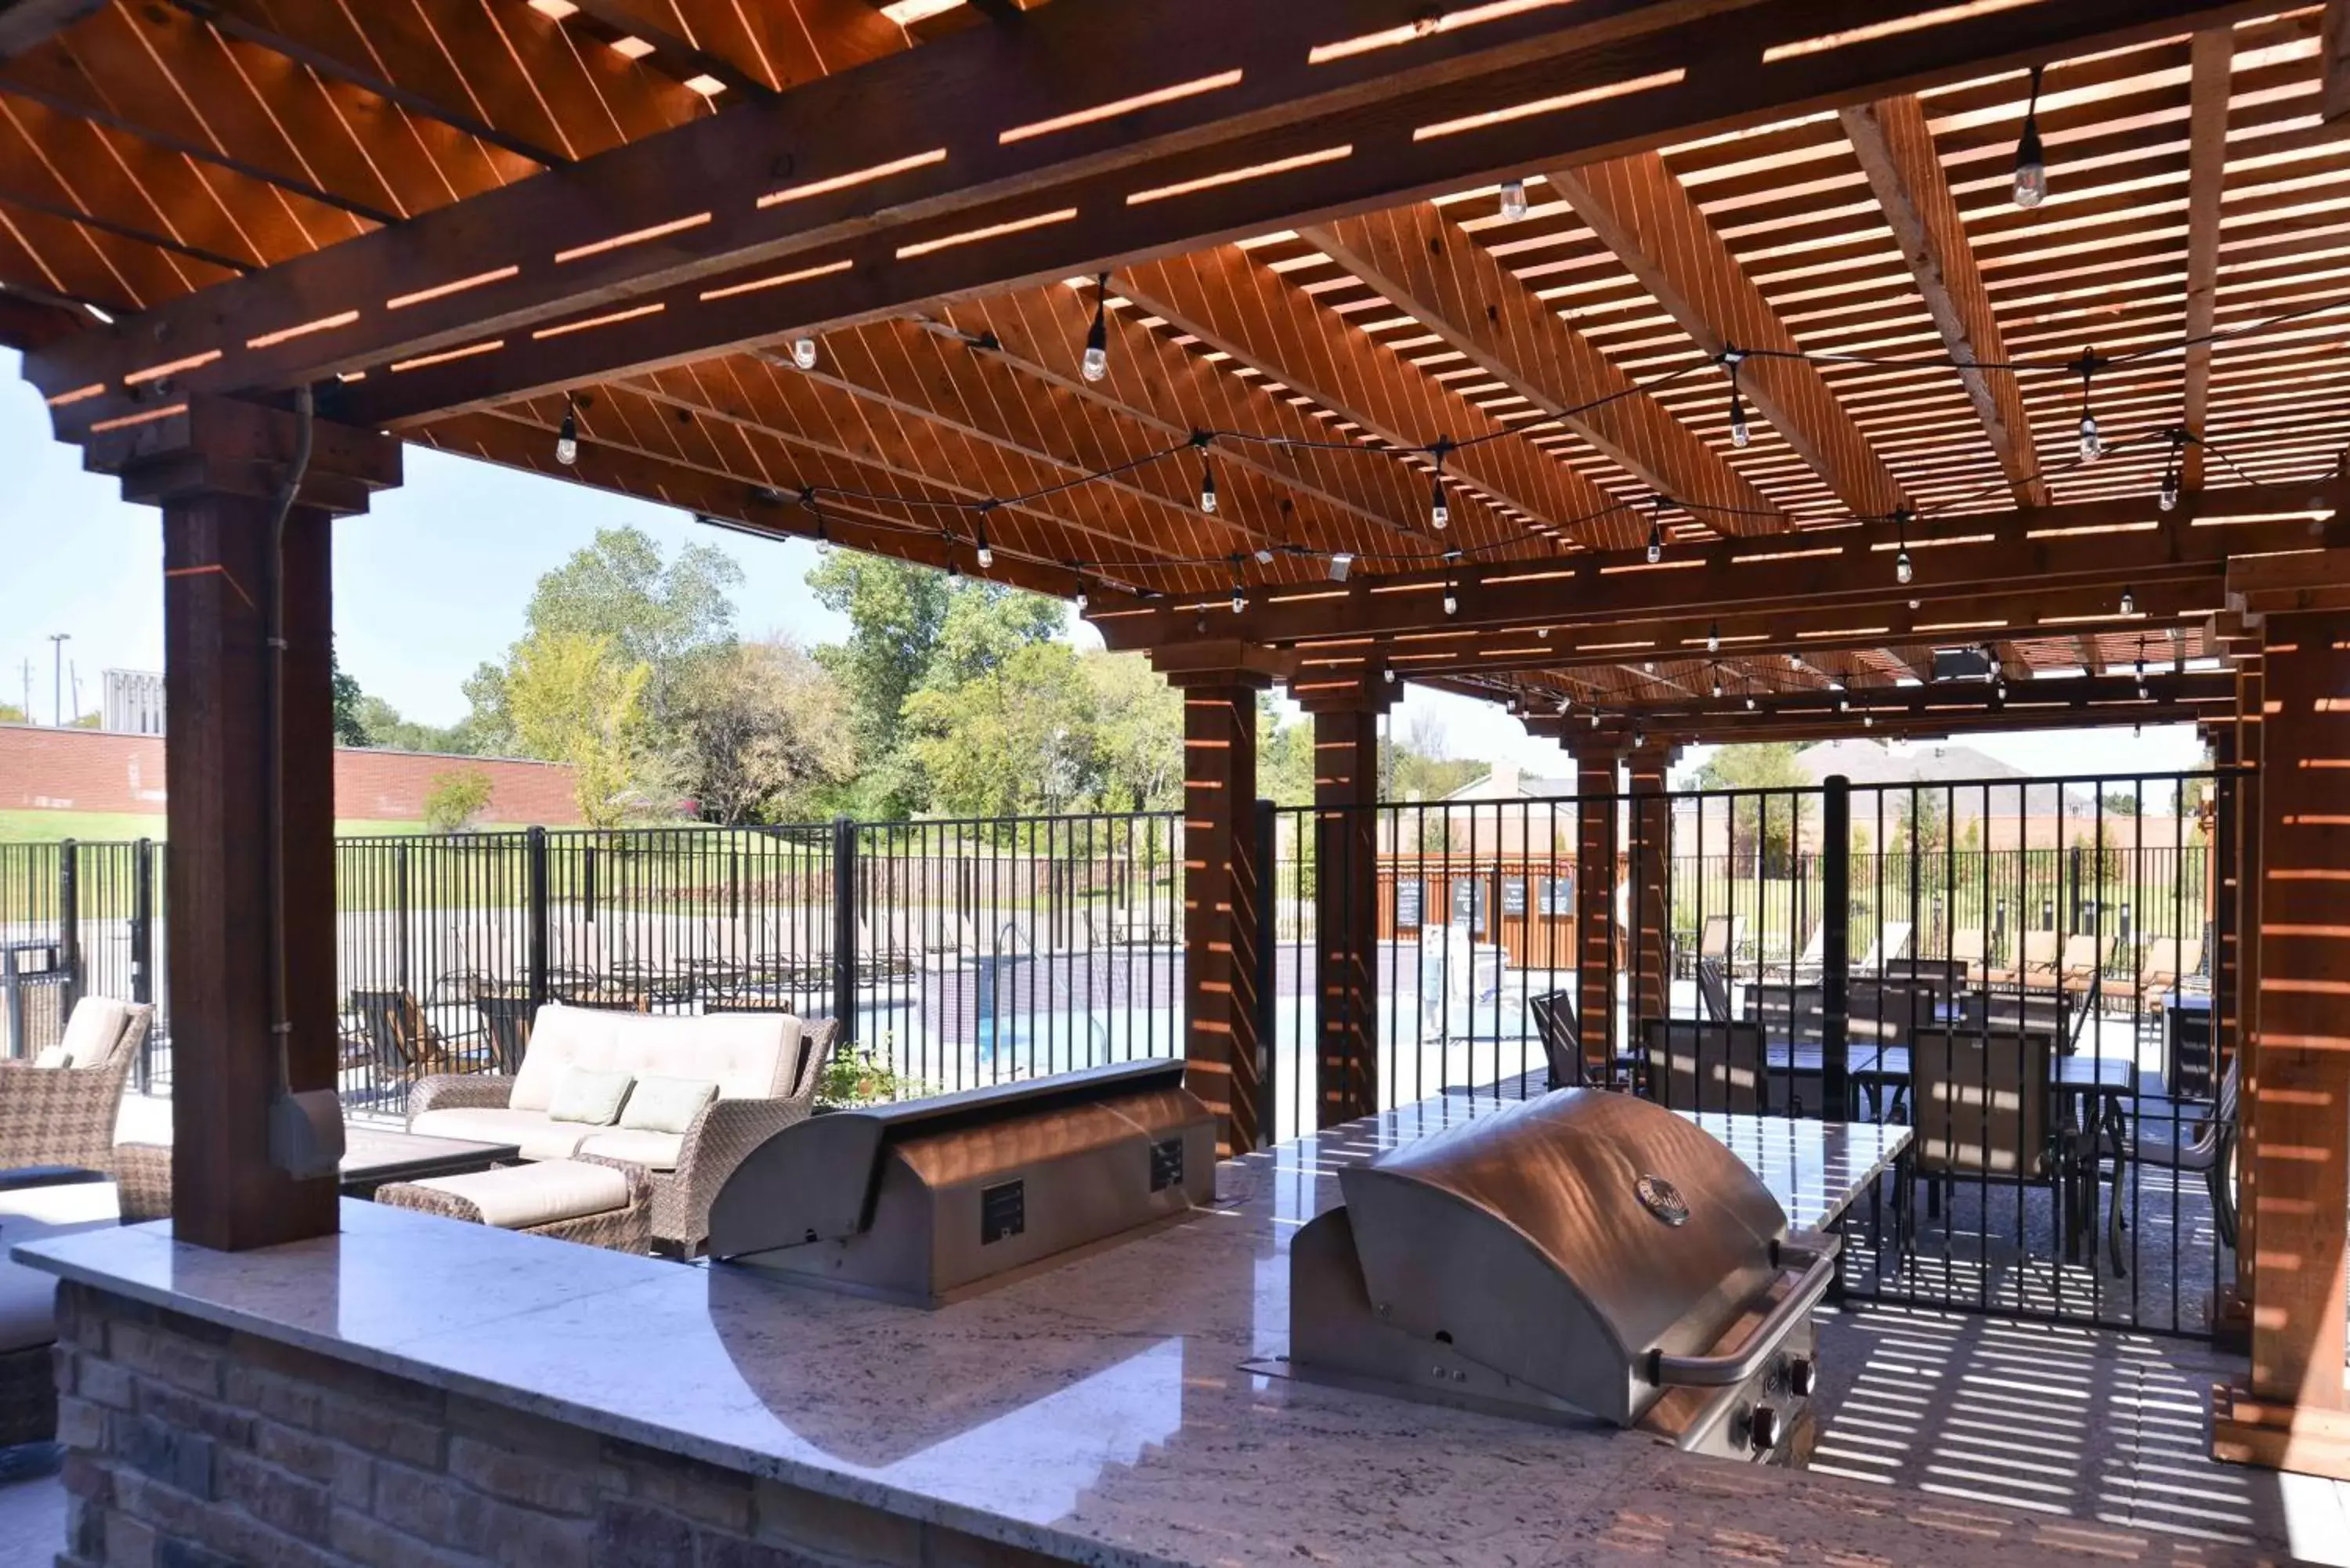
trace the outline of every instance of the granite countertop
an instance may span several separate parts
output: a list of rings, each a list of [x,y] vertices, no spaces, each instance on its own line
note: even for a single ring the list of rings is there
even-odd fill
[[[1337,1196],[1336,1169],[1476,1112],[1475,1101],[1436,1099],[1219,1167],[1217,1206],[1180,1222],[935,1313],[880,1304],[727,1268],[681,1267],[347,1200],[339,1236],[234,1256],[175,1245],[163,1223],[57,1238],[22,1248],[19,1261],[79,1282],[429,1384],[1085,1563],[1575,1563],[1652,1554],[1655,1525],[1699,1509],[1761,1519],[1796,1562],[1850,1549],[1862,1528],[1876,1561],[1963,1563],[1976,1548],[1886,1510],[1887,1493],[1833,1479],[1691,1459],[1637,1433],[1530,1424],[1253,1375],[1241,1364],[1286,1349],[1289,1236]],[[1878,1168],[1904,1131],[1737,1118],[1732,1144],[1762,1169],[1799,1225],[1817,1220],[1819,1199]]]

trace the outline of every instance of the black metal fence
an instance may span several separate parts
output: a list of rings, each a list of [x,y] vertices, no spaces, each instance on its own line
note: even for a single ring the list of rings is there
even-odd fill
[[[1556,1080],[1636,1088],[1679,1106],[1908,1124],[1918,1143],[1852,1216],[1846,1282],[1858,1293],[2198,1333],[2233,1242],[2218,1039],[2213,888],[2228,877],[2228,775],[2165,775],[1257,811],[1269,872],[1257,944],[1266,1132],[1282,1139],[1314,1129],[1333,1025],[1384,1109],[1444,1093],[1534,1093]],[[901,1097],[1183,1050],[1183,824],[1173,814],[354,838],[337,845],[343,1094],[353,1111],[396,1115],[423,1074],[514,1065],[543,1002],[672,1012],[775,1007],[842,1022],[839,1094]],[[76,988],[159,1002],[145,1079],[168,1084],[172,1049],[161,934],[163,846],[145,844],[0,845],[0,980],[16,1051],[47,1043]],[[1328,973],[1333,920],[1363,939],[1358,974]]]

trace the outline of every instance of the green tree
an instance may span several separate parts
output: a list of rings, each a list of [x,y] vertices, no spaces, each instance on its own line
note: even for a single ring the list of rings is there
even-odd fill
[[[1014,649],[999,666],[959,685],[926,685],[906,700],[905,717],[913,735],[910,750],[928,785],[934,808],[955,815],[992,816],[1059,813],[1081,807],[1096,798],[1099,779],[1092,694],[1075,650],[1062,642],[1033,642]]]
[[[1269,704],[1261,704],[1258,730],[1258,794],[1283,806],[1295,807],[1314,804],[1315,771],[1313,718],[1278,725]]]
[[[743,643],[710,664],[690,697],[683,721],[685,783],[706,819],[725,823],[806,821],[817,814],[822,801],[842,788],[854,774],[856,753],[847,702],[837,681],[795,642]]]
[[[2140,794],[2137,788],[2123,788],[2106,791],[2102,797],[2104,809],[2108,815],[2136,817],[2140,815]]]
[[[0,723],[15,723],[21,724],[28,722],[22,709],[13,704],[0,703]]]
[[[845,550],[827,551],[806,580],[823,606],[847,618],[851,630],[845,642],[819,647],[815,657],[837,678],[849,701],[859,753],[874,763],[896,753],[904,702],[929,672],[947,613],[951,583],[942,574],[921,566]]]
[[[574,795],[583,819],[591,826],[608,827],[664,805],[665,769],[650,741],[647,694],[652,675],[649,664],[619,658],[608,639],[575,632],[541,632],[516,646],[504,685],[515,733],[530,755],[567,763],[574,772]]]
[[[379,697],[363,694],[354,705],[352,713],[365,746],[393,751],[452,754],[475,754],[479,750],[471,729],[467,725],[436,726],[403,719],[390,704]]]
[[[458,832],[469,827],[489,805],[494,793],[490,776],[480,768],[467,768],[433,774],[422,805],[424,823],[437,832]]]
[[[363,696],[359,682],[340,667],[338,653],[330,640],[330,681],[334,738],[338,745],[364,748],[371,743],[356,712]]]
[[[503,667],[484,663],[463,687],[472,707],[467,724],[471,750],[533,752],[508,690],[523,648],[537,638],[600,640],[619,667],[644,669],[643,706],[656,733],[667,732],[681,713],[701,670],[734,645],[734,607],[728,592],[742,582],[740,567],[709,545],[689,545],[667,561],[652,538],[633,526],[598,531],[592,544],[539,578],[525,612],[525,635]]]
[[[1695,783],[1703,790],[1807,791],[1816,784],[1797,760],[1798,748],[1791,742],[1762,742],[1721,746],[1700,767]],[[1759,852],[1765,876],[1780,877],[1791,874],[1801,826],[1813,815],[1809,794],[1767,797],[1756,794],[1739,796],[1732,811],[1732,825],[1741,852]]]
[[[1097,652],[1084,656],[1081,662],[1089,683],[1096,717],[1097,756],[1105,806],[1110,810],[1164,811],[1179,809],[1182,804],[1183,756],[1183,711],[1181,695],[1139,654]]]
[[[1922,856],[1941,854],[1949,846],[1948,804],[1942,791],[1929,787],[1912,788],[1896,799],[1902,847]]]

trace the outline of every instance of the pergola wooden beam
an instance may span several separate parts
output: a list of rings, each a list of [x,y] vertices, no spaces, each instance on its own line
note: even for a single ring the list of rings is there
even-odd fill
[[[1973,73],[2062,50],[2110,46],[2259,8],[2195,0],[2095,0],[1959,16],[1804,48],[1824,18],[1805,9],[1704,0],[1499,10],[1473,25],[1414,33],[1415,0],[1306,0],[1239,10],[1204,27],[1191,0],[1061,0],[1009,28],[978,28],[678,128],[254,277],[172,303],[147,319],[44,355],[32,372],[51,397],[95,385],[104,391],[57,410],[65,434],[127,412],[126,377],[155,368],[158,340],[192,362],[175,374],[185,389],[265,390],[494,342],[500,346],[348,389],[343,416],[383,426],[685,358],[811,325],[869,318],[924,299],[1125,263],[1287,223],[1371,209],[1496,176]],[[660,311],[541,342],[524,328],[606,314],[623,297]],[[1401,26],[1406,42],[1314,60],[1300,45]],[[1916,0],[1849,0],[1835,19],[1849,26],[1911,17]],[[710,299],[704,293],[846,263],[802,282]],[[1121,109],[1133,94],[1179,95]]]
[[[1544,177],[1706,355],[1718,358],[1732,348],[1752,355],[1795,354],[1802,347],[1659,154],[1648,152],[1577,167],[1550,166]],[[1739,388],[1846,507],[1862,516],[1887,516],[1905,503],[1900,486],[1815,368],[1801,359],[1752,356],[1739,367]]]
[[[1602,701],[1602,722],[1638,723],[1653,734],[1720,740],[1732,733],[1753,739],[1776,739],[1786,729],[1825,730],[1850,735],[1867,716],[1885,725],[1898,720],[1915,725],[1985,723],[2070,716],[2074,722],[2146,722],[2148,711],[2187,710],[2209,712],[2234,704],[2237,691],[2232,671],[2150,674],[2145,678],[2146,700],[2137,696],[2139,682],[2130,678],[2082,677],[2011,681],[2002,701],[1988,684],[1888,687],[1760,696],[1750,710],[1743,696],[1726,691],[1723,698],[1680,704],[1649,704],[1623,710]],[[1573,737],[1589,725],[1590,713],[1570,709],[1566,713],[1532,714],[1523,721],[1531,732]]]
[[[2320,116],[2324,122],[2333,126],[2350,117],[2350,0],[2327,0],[2322,26]]]
[[[1301,229],[1301,238],[1316,246],[1473,363],[1553,418],[1591,403],[1602,404],[1560,421],[1654,492],[1672,497],[1718,533],[1768,533],[1788,525],[1783,514],[1690,429],[1675,418],[1497,260],[1479,240],[1431,202]]]
[[[1911,584],[1898,584],[1888,564],[1896,535],[1891,525],[1873,524],[1768,540],[1729,540],[1670,553],[1655,567],[1632,554],[1601,554],[1268,590],[1223,633],[1263,643],[1468,627],[1627,621],[1800,604],[1852,608],[1981,595],[2022,583],[2120,589],[2160,568],[2210,565],[2233,555],[2324,548],[2350,535],[2350,523],[2334,515],[2350,503],[2350,475],[2298,484],[2250,486],[2186,496],[2171,514],[2158,514],[2148,498],[2127,497],[1911,524],[1906,538],[1918,567]],[[1188,639],[1193,606],[1178,602],[1095,619],[1112,648],[1139,648]],[[1456,613],[1447,617],[1440,607],[1447,583],[1453,585]]]
[[[1565,462],[1512,434],[1505,423],[1321,306],[1314,296],[1236,245],[1128,268],[1118,275],[1118,289],[1136,304],[1259,373],[1296,390],[1389,447],[1405,448],[1499,435],[1500,439],[1452,453],[1444,471],[1521,515],[1490,530],[1460,524],[1443,532],[1428,529],[1429,548],[1492,546],[1517,538],[1532,548],[1547,549],[1534,530],[1578,542],[1589,538],[1619,503]],[[1347,432],[1333,427],[1323,439],[1345,441]],[[1423,501],[1419,521],[1427,523],[1430,505]]]
[[[2190,48],[2189,139],[2187,190],[2188,233],[2184,334],[2189,345],[2183,356],[2181,392],[2182,424],[2189,433],[2203,435],[2209,416],[2212,349],[2207,339],[2214,329],[2226,155],[2226,141],[2233,59],[2233,37],[2230,28],[2210,28],[2195,33]],[[2180,455],[2182,483],[2187,490],[2201,490],[2206,481],[2206,452],[2200,444],[2190,442]]]
[[[43,43],[107,4],[109,0],[5,0],[0,6],[0,61],[9,60]]]
[[[1914,95],[1902,95],[1842,109],[1840,121],[1890,227],[1929,317],[1952,358],[1963,367],[2002,365],[2009,359],[2004,339],[1920,101]],[[2002,370],[1961,368],[1957,372],[2018,505],[2042,505],[2050,500],[2048,486],[2039,473],[2036,448],[2016,376]]]
[[[1779,722],[1765,726],[1741,724],[1731,719],[1679,724],[1607,716],[1596,729],[1571,713],[1562,728],[1544,732],[1569,746],[1595,745],[1604,750],[1629,749],[1636,730],[1644,741],[1675,745],[1779,743],[1798,744],[1860,739],[1916,741],[1942,740],[1975,734],[2106,729],[2131,726],[2203,723],[2223,710],[2210,704],[2152,701],[2121,707],[1987,711],[1980,714],[1879,715],[1865,726],[1856,715],[1842,715],[1828,722]]]

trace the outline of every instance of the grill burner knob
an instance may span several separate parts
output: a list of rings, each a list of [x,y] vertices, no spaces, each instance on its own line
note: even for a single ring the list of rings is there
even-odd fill
[[[1772,1406],[1758,1404],[1752,1412],[1749,1424],[1751,1444],[1757,1453],[1766,1453],[1776,1447],[1782,1435],[1779,1415]]]
[[[1788,1385],[1792,1394],[1798,1397],[1810,1397],[1816,1387],[1817,1374],[1815,1362],[1808,1356],[1799,1356],[1792,1359],[1787,1369]]]

